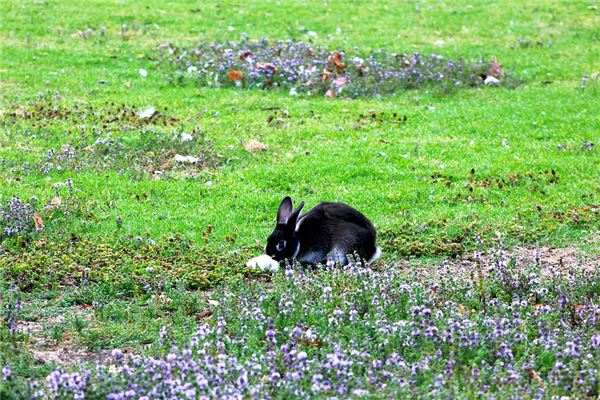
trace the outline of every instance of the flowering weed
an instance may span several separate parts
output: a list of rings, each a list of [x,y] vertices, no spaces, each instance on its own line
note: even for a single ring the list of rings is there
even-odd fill
[[[493,396],[497,392],[531,398],[566,395],[593,397],[598,394],[597,363],[600,347],[597,331],[599,309],[593,287],[598,278],[598,271],[584,276],[576,265],[564,275],[540,275],[535,265],[512,267],[510,281],[506,280],[507,260],[501,253],[491,264],[481,267],[491,272],[475,284],[468,275],[441,269],[439,284],[418,279],[392,268],[378,272],[355,262],[346,267],[327,267],[317,272],[289,267],[274,277],[271,284],[230,282],[212,294],[209,301],[210,313],[205,313],[191,337],[177,344],[170,341],[171,331],[165,327],[160,332],[161,350],[154,356],[127,354],[116,348],[108,362],[71,371],[56,368],[41,385],[39,396],[105,398],[115,399],[175,396],[182,398],[315,398],[338,396],[346,398],[416,396],[444,397],[457,396],[473,398]]]
[[[438,54],[424,55],[420,53],[392,53],[380,50],[364,55],[357,51],[346,52],[339,50],[332,51],[307,42],[288,40],[250,40],[244,35],[241,40],[222,43],[200,43],[197,47],[185,48],[176,47],[166,43],[159,48],[161,56],[158,61],[170,81],[194,80],[204,86],[215,87],[228,86],[265,89],[284,88],[291,95],[305,94],[332,97],[351,97],[378,96],[393,93],[401,90],[428,87],[438,87],[446,89],[483,86],[488,76],[504,86],[511,87],[519,83],[510,73],[505,73],[495,60],[488,61],[480,60],[474,63],[448,59]],[[169,72],[174,68],[176,73]]]

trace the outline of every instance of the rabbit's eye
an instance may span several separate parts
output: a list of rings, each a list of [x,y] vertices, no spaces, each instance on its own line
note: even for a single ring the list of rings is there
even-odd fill
[[[277,243],[276,248],[277,251],[281,251],[285,248],[286,244],[286,241],[284,240],[282,240]]]

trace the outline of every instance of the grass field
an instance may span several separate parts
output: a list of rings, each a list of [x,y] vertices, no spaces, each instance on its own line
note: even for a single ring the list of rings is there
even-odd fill
[[[460,260],[476,251],[548,246],[576,248],[589,273],[574,287],[563,286],[565,277],[545,276],[540,286],[561,289],[549,295],[558,309],[546,318],[555,328],[572,317],[561,304],[564,296],[595,320],[571,327],[574,335],[599,356],[590,338],[597,323],[598,294],[597,271],[600,183],[599,139],[600,5],[594,1],[464,2],[426,1],[396,2],[326,1],[271,2],[116,2],[4,1],[0,6],[0,202],[5,208],[15,195],[43,220],[43,230],[14,234],[1,233],[0,276],[0,364],[10,366],[11,376],[0,382],[0,395],[30,396],[27,379],[43,379],[54,366],[103,360],[116,348],[135,354],[161,355],[169,348],[157,342],[163,325],[169,327],[169,337],[181,346],[203,322],[215,330],[219,314],[246,336],[254,353],[270,350],[260,336],[271,322],[279,334],[299,323],[302,301],[318,308],[323,287],[333,286],[333,298],[373,309],[360,322],[372,323],[383,313],[392,325],[394,317],[412,319],[409,307],[445,308],[433,296],[481,313],[471,321],[485,337],[484,317],[503,318],[520,311],[531,341],[536,334],[535,306],[515,312],[512,301],[540,288],[531,286],[517,290],[493,273],[476,285],[472,275],[432,296],[427,278],[410,281],[417,268],[441,269],[443,259]],[[332,50],[434,53],[464,62],[495,59],[522,81],[515,87],[442,88],[432,85],[380,97],[332,98],[270,90],[204,87],[193,80],[169,81],[169,66],[159,51],[165,42],[184,48],[207,42],[237,41],[244,32],[252,39],[294,39]],[[273,227],[277,206],[285,194],[312,207],[322,201],[343,201],[362,211],[377,226],[383,257],[375,266],[386,272],[361,293],[352,293],[354,271],[345,279],[333,270],[316,275],[314,283],[301,272],[296,285],[280,273],[274,277],[244,268],[245,260],[261,253]],[[437,368],[442,372],[456,350],[448,344],[430,370],[405,387],[354,386],[373,399],[399,393],[437,397],[460,394],[465,378],[460,367],[485,360],[480,347],[461,355],[454,375],[433,392]],[[595,368],[596,380],[574,389],[552,379],[557,354],[526,346],[515,352],[515,366],[531,362],[549,387],[545,395],[568,393],[572,389],[584,396],[598,395],[597,362],[572,368]],[[306,349],[316,366],[335,345],[356,337],[347,349],[379,341],[357,323],[347,330],[330,328],[327,312],[311,314],[302,322],[333,342]],[[382,296],[379,310],[366,299],[388,279],[416,287],[398,289],[403,302]],[[535,396],[535,390],[510,393],[510,380],[495,386],[482,381],[472,384],[500,399],[514,395]],[[264,311],[253,323],[242,306],[207,303],[233,294]],[[278,302],[287,292],[298,309],[285,317],[274,304],[263,304],[258,293],[267,292]],[[287,392],[272,382],[269,397],[293,396],[295,388]],[[251,152],[245,148],[251,139],[266,145],[266,150]],[[198,157],[196,164],[177,163],[175,154]],[[319,397],[303,383],[296,396]],[[424,354],[435,351],[430,344],[411,343]],[[404,355],[406,362],[423,362],[414,350]],[[151,106],[157,111],[145,120],[137,114]],[[496,310],[485,305],[493,299],[501,304]],[[439,316],[439,330],[450,321]],[[567,332],[557,343],[572,341]],[[407,119],[400,122],[390,116],[395,113]],[[463,397],[478,397],[475,388]],[[318,396],[334,396],[324,388]],[[480,265],[496,266],[491,258]],[[337,394],[360,397],[362,392]]]

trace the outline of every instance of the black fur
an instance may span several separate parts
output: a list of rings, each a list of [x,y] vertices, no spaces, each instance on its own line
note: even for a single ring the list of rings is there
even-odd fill
[[[362,213],[343,203],[321,203],[306,213],[300,216],[304,201],[294,212],[291,197],[285,197],[280,204],[278,211],[276,228],[267,240],[266,254],[279,261],[286,259],[290,260],[295,259],[304,264],[326,263],[328,255],[340,263],[347,264],[347,254],[357,254],[362,260],[371,260],[378,252],[376,245],[376,231],[372,223]]]

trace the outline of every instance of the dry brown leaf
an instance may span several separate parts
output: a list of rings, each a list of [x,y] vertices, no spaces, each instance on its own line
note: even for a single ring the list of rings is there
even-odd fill
[[[342,57],[341,53],[340,53],[336,51],[331,55],[329,56],[327,61],[329,69],[333,70],[334,65],[337,73],[342,73],[345,69],[345,64]]]
[[[307,339],[297,339],[297,343],[302,343],[308,347],[312,347],[321,348],[323,347],[323,342],[318,338],[313,339],[315,340]]]
[[[503,75],[503,70],[501,65],[496,59],[492,60],[492,61],[488,70],[488,74],[498,79]]]
[[[260,151],[265,151],[267,148],[266,144],[265,144],[253,139],[251,139],[245,144],[245,148],[247,151],[252,153]]]
[[[572,306],[574,311],[579,314],[580,313],[584,312],[586,308],[585,305],[577,304],[576,304]]]
[[[55,209],[61,206],[62,202],[61,198],[57,196],[56,196],[52,198],[50,202],[43,207],[44,211],[50,211]]]
[[[244,73],[240,71],[234,69],[230,69],[229,71],[228,69],[227,75],[228,79],[232,80],[233,81],[238,81],[244,78]]]
[[[256,66],[257,68],[262,70],[267,71],[272,75],[274,75],[277,71],[277,69],[275,65],[270,63],[257,63]]]
[[[459,314],[463,315],[468,312],[467,306],[466,308],[463,304],[459,304],[458,308]]]
[[[335,98],[336,97],[334,92],[330,89],[331,90],[327,90],[326,94],[325,92],[325,97],[331,98]]]
[[[44,225],[41,215],[38,213],[37,212],[34,216],[34,220],[36,232],[37,231],[43,230],[45,226]]]
[[[240,58],[243,60],[247,60],[248,58],[252,58],[253,54],[251,51],[247,50],[240,54]]]
[[[196,320],[199,321],[202,319],[207,318],[213,315],[213,312],[208,309],[205,309],[196,315]]]
[[[543,386],[544,382],[541,378],[533,368],[532,368],[528,370],[530,378],[536,380],[537,383]]]
[[[332,71],[326,68],[324,68],[321,77],[322,81],[325,82],[328,80],[330,75],[331,75]]]

